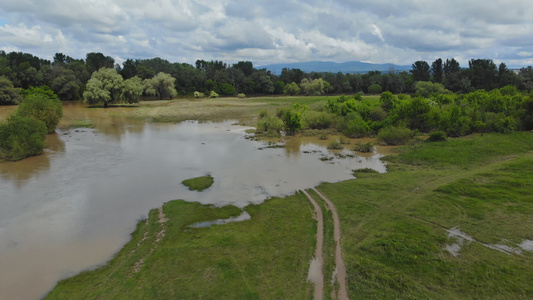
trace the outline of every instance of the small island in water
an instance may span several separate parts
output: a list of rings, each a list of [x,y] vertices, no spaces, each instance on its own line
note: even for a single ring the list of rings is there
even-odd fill
[[[182,184],[186,186],[192,191],[202,191],[210,187],[214,183],[214,179],[212,176],[208,175],[206,176],[198,177],[189,179],[182,181]]]

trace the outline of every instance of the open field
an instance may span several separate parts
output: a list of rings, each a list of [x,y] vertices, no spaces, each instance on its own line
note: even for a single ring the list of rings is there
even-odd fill
[[[255,126],[255,122],[260,111],[264,110],[275,112],[277,107],[286,106],[290,106],[297,102],[303,105],[307,105],[311,108],[326,105],[328,97],[324,96],[314,97],[271,97],[239,98],[193,99],[189,98],[166,101],[145,101],[140,103],[138,108],[125,112],[120,112],[117,116],[131,117],[149,120],[156,122],[178,122],[189,120],[209,121],[238,120],[244,125],[251,126]]]
[[[336,183],[325,183],[316,188],[334,203],[340,218],[343,255],[347,270],[348,295],[350,299],[418,298],[427,299],[483,298],[504,299],[533,298],[533,141],[533,132],[514,132],[509,134],[477,134],[435,143],[421,142],[397,148],[399,155],[388,155],[388,174],[356,173],[357,179]],[[244,209],[252,216],[251,220],[204,228],[189,228],[194,223],[240,215],[241,211],[234,207],[217,208],[179,201],[172,201],[164,205],[162,211],[154,208],[146,222],[141,221],[130,242],[104,267],[64,280],[48,295],[46,299],[146,299],[311,299],[313,294],[312,284],[306,280],[310,260],[314,252],[316,227],[310,202],[300,193],[283,199],[274,198],[258,206],[249,206]],[[326,97],[289,97],[279,98],[216,99],[141,102],[138,108],[122,112],[118,116],[173,122],[190,119],[209,120],[235,119],[246,125],[254,125],[258,112],[265,109],[275,111],[277,107],[299,102],[312,107],[326,102]],[[334,267],[333,256],[334,250],[332,218],[321,202],[325,222],[324,233],[324,299],[330,299],[331,288],[329,280]]]

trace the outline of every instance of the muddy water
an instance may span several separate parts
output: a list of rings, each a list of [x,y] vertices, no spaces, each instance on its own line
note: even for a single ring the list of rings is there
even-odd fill
[[[245,206],[251,203],[259,203],[268,197],[287,195],[299,189],[310,188],[324,181],[333,182],[352,178],[351,169],[370,167],[384,173],[385,167],[379,160],[379,156],[336,158],[321,162],[321,157],[334,155],[323,146],[307,141],[292,140],[287,148],[268,148],[265,143],[246,139],[245,128],[233,125],[233,122],[213,123],[186,122],[179,124],[153,124],[116,118],[115,113],[129,108],[113,108],[107,109],[87,108],[80,104],[70,103],[64,109],[64,120],[89,120],[95,128],[58,129],[56,134],[47,136],[45,154],[16,162],[0,162],[0,299],[35,299],[44,295],[58,280],[105,262],[126,243],[138,220],[145,218],[151,208],[155,208],[172,199],[182,199],[208,204]],[[200,193],[191,191],[181,184],[184,179],[210,174],[216,179],[211,188]],[[10,109],[1,108],[0,117],[7,115]]]

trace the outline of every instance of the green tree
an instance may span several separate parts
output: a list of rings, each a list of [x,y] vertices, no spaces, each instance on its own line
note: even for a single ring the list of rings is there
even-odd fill
[[[160,71],[157,75],[150,79],[145,79],[144,84],[146,93],[150,95],[154,95],[158,96],[160,100],[167,97],[170,99],[177,96],[177,92],[174,84],[176,79],[169,74],[161,72]]]
[[[228,83],[223,83],[219,85],[220,94],[227,96],[231,96],[236,94],[236,90],[234,86]]]
[[[299,94],[301,89],[300,88],[295,82],[292,82],[292,83],[285,85],[283,92],[285,94],[291,95],[292,96],[297,95]]]
[[[62,104],[57,95],[51,90],[45,86],[44,87],[32,88],[26,93],[24,99],[17,109],[15,114],[22,117],[33,118],[42,121],[45,125],[48,133],[54,132],[63,115],[63,111]]]
[[[416,61],[416,62],[412,64],[412,70],[410,71],[413,76],[413,80],[416,81],[429,81],[430,77],[430,68],[429,64],[425,61]]]
[[[17,104],[21,102],[22,101],[22,97],[19,88],[15,88],[10,80],[5,76],[0,76],[0,105],[8,105]]]
[[[285,112],[285,113],[282,120],[285,126],[285,133],[288,135],[292,135],[296,134],[297,131],[302,128],[301,116],[299,112],[289,110]]]
[[[371,94],[380,94],[382,91],[382,87],[380,85],[376,84],[373,84],[368,87],[368,92]]]
[[[113,68],[114,66],[114,59],[99,52],[90,52],[92,53],[87,53],[86,58],[86,64],[89,74],[93,74],[91,73],[98,71],[102,68]]]
[[[484,89],[488,91],[493,89],[498,88],[498,73],[495,63],[490,59],[471,59],[469,62],[469,69],[467,74],[471,81],[472,86],[477,89]]]
[[[142,82],[142,81],[139,77],[135,76],[124,81],[123,86],[123,101],[127,103],[138,103],[139,101],[139,97],[141,96],[144,89]]]
[[[42,153],[44,146],[44,142],[47,130],[46,125],[42,121],[32,118],[20,116],[15,114],[9,117],[6,123],[0,125],[0,158],[3,159],[16,161],[32,155],[38,155]]]
[[[431,71],[433,75],[433,80],[438,83],[441,83],[443,78],[443,63],[441,58],[439,58],[433,62],[431,67]]]
[[[93,104],[103,103],[104,107],[108,107],[108,104],[113,103],[117,103],[123,100],[123,79],[121,75],[117,73],[116,69],[110,68],[102,68],[96,72],[94,72],[86,86],[86,90],[83,94],[83,97],[86,103]]]

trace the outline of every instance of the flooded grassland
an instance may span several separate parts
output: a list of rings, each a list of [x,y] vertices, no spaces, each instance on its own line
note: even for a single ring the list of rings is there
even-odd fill
[[[60,279],[104,263],[128,241],[137,221],[146,218],[150,209],[161,207],[165,202],[176,199],[218,206],[232,205],[239,208],[252,204],[258,204],[271,197],[289,195],[298,190],[309,188],[324,182],[335,182],[353,178],[352,169],[369,168],[385,173],[385,166],[378,153],[362,156],[350,150],[353,145],[342,151],[332,152],[314,138],[292,138],[282,147],[269,147],[269,142],[255,141],[247,138],[246,127],[234,125],[238,120],[222,121],[224,115],[235,116],[235,111],[223,109],[229,105],[245,105],[220,102],[216,112],[218,122],[149,123],[145,121],[160,116],[158,111],[192,104],[184,102],[150,103],[138,107],[90,108],[80,103],[65,103],[64,116],[57,133],[47,136],[45,154],[15,162],[0,162],[0,196],[2,207],[0,211],[0,298],[34,299],[44,295]],[[201,193],[190,190],[180,182],[187,179],[210,174],[214,179],[213,185]],[[0,117],[4,118],[14,108],[1,106]],[[176,117],[175,108],[166,111]]]

